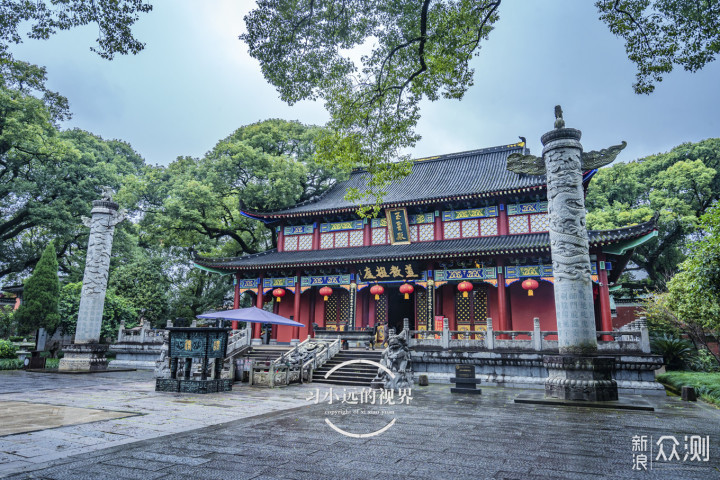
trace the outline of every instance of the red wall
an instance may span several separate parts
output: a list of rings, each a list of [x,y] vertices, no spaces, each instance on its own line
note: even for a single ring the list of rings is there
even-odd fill
[[[554,300],[554,292],[553,285],[545,281],[540,281],[539,286],[534,292],[533,296],[529,298],[527,290],[522,289],[521,281],[517,281],[505,288],[510,298],[511,312],[511,330],[533,331],[533,318],[538,317],[540,320],[540,327],[541,331],[553,331],[557,330],[556,321],[556,314]]]

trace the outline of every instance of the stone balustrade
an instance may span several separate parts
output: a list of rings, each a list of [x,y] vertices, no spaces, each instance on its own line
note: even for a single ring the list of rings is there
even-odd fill
[[[492,319],[488,317],[486,329],[478,331],[450,330],[447,317],[443,321],[443,330],[430,331],[422,330],[410,330],[409,346],[416,349],[431,348],[480,350],[531,351],[545,351],[554,352],[558,351],[557,331],[541,331],[539,319],[535,317],[532,331],[511,330],[511,331],[494,330]],[[636,329],[616,331],[596,331],[599,352],[633,352],[650,353],[650,344],[647,326],[643,323],[638,323]],[[610,336],[614,340],[602,340]]]

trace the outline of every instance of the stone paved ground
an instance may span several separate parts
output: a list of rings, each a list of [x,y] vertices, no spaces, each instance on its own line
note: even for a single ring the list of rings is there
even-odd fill
[[[145,440],[54,460],[30,472],[13,475],[8,478],[85,479],[141,478],[146,480],[184,478],[231,479],[358,479],[381,478],[455,479],[626,479],[720,479],[720,411],[704,404],[687,404],[676,398],[649,398],[656,412],[601,410],[573,407],[567,408],[514,404],[511,400],[522,391],[497,388],[484,388],[481,397],[450,395],[448,386],[434,385],[414,390],[410,405],[362,407],[382,412],[378,415],[338,414],[358,406],[322,403],[284,409],[192,430],[198,424],[192,423],[184,433]],[[644,434],[655,441],[664,435],[674,435],[679,441],[680,461],[654,463],[652,471],[638,472],[632,471],[632,436]],[[305,385],[281,390],[239,389],[232,394],[237,402],[247,396],[276,403],[281,398],[296,398],[300,404],[318,387],[322,399],[325,387]],[[682,462],[684,435],[710,435],[709,462]],[[383,434],[367,438],[349,438],[332,430],[326,419],[347,431],[359,434],[369,433],[396,418],[396,423]],[[221,394],[209,403],[226,401]],[[130,424],[144,417],[130,417]],[[213,408],[205,405],[197,411]]]

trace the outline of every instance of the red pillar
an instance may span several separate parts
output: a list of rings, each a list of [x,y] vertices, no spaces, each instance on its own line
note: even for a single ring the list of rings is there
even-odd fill
[[[265,275],[261,274],[259,279],[258,292],[256,300],[256,307],[262,309],[263,307],[263,284],[264,276]],[[261,338],[261,324],[256,322],[253,326],[253,338]]]
[[[277,235],[277,251],[280,252],[284,252],[284,227],[280,225]]]
[[[434,241],[438,241],[443,239],[443,231],[442,216],[441,218],[442,212],[440,212],[440,216],[436,216],[434,220],[435,220],[434,225]]]
[[[599,295],[601,320],[602,331],[612,331],[612,321],[610,305],[607,270],[599,268],[601,266],[598,264],[598,272],[600,285],[599,286]],[[604,335],[602,340],[609,341],[613,340],[613,337],[609,335]],[[598,261],[605,261],[605,255],[598,255]]]
[[[504,275],[504,260],[497,260],[498,271],[497,279],[498,281],[498,330],[509,330],[509,326],[507,306],[507,294]]]
[[[371,221],[367,221],[367,223],[365,223],[363,228],[364,232],[363,237],[363,246],[371,246],[372,235],[371,232]]]
[[[314,223],[313,226],[314,226],[313,233],[312,246],[312,250],[319,250],[320,248],[320,224],[318,223]]]
[[[294,296],[294,320],[302,323],[300,317],[300,309],[301,291],[300,282],[301,276],[301,272],[298,270],[296,274],[297,275]],[[300,333],[300,327],[293,327],[292,339],[299,339]]]
[[[507,204],[501,204],[500,207],[498,221],[498,235],[509,235],[509,227],[507,211]]]
[[[279,325],[270,325],[271,329],[270,339],[272,339],[277,340],[277,336]],[[277,315],[278,313],[279,315],[279,302],[276,300],[273,304],[273,313]]]
[[[313,322],[315,322],[315,309],[316,299],[315,288],[311,287],[309,291],[310,295],[309,302],[310,300],[309,310],[308,329],[311,338],[314,338],[315,334],[313,327]]]
[[[240,292],[239,281],[239,274],[236,274],[235,279],[233,306],[234,309],[238,309],[239,307]],[[238,327],[238,321],[232,321],[232,329],[237,331]]]

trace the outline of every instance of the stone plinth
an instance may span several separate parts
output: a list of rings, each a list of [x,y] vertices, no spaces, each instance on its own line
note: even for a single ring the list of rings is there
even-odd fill
[[[611,377],[615,367],[615,358],[609,357],[566,355],[543,356],[543,364],[548,370],[548,378],[545,383],[545,397],[565,400],[598,401],[607,401],[618,400],[618,389],[617,382]]]
[[[105,356],[109,346],[105,344],[90,343],[88,344],[74,344],[64,348],[64,356],[59,363],[59,371],[92,371],[107,370],[108,362]]]

